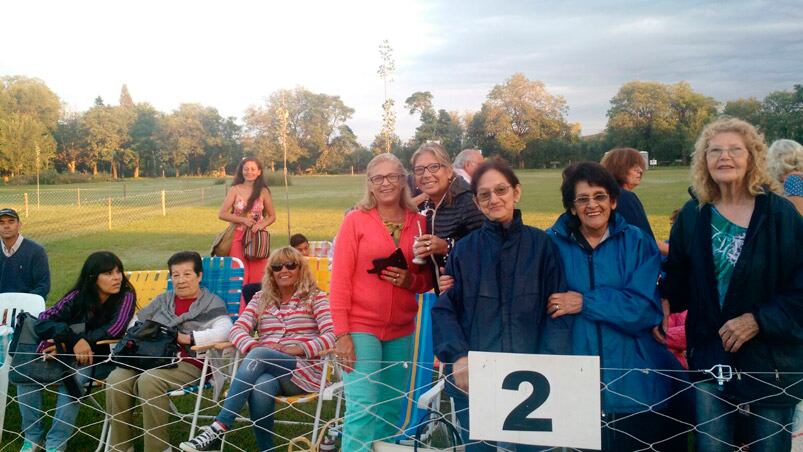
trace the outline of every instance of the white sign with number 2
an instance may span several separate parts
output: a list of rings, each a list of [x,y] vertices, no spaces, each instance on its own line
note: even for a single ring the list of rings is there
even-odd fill
[[[592,449],[601,449],[600,414],[600,375],[599,358],[595,356],[540,355],[480,352],[471,351],[469,355],[469,385],[470,439],[496,441],[521,444]]]

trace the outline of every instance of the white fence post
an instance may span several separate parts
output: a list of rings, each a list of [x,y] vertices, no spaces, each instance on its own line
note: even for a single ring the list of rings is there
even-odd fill
[[[161,201],[162,215],[165,216],[166,216],[166,197],[165,190],[162,190],[161,193]]]

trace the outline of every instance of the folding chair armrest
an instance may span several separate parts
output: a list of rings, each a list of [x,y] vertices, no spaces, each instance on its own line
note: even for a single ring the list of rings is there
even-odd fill
[[[119,339],[108,339],[104,340],[100,340],[96,342],[96,345],[114,345],[118,343],[119,341]]]
[[[201,351],[206,351],[214,349],[217,350],[221,350],[234,346],[229,342],[216,342],[218,343],[207,344],[209,345],[200,346],[196,345],[191,347],[191,350],[196,352]]]
[[[434,386],[424,393],[418,398],[417,405],[419,409],[428,409],[431,405],[434,398],[440,394],[443,390],[445,386],[445,379],[440,379]]]
[[[230,348],[234,348],[234,344],[230,343],[232,342],[224,341],[226,342],[219,342],[214,344],[216,350],[224,350]]]

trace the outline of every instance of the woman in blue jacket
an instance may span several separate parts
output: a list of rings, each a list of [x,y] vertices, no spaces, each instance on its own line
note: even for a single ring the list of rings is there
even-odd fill
[[[550,295],[547,311],[553,318],[573,317],[572,354],[599,356],[602,369],[603,451],[648,449],[651,443],[660,450],[662,445],[656,443],[666,438],[663,417],[652,412],[670,395],[670,379],[654,372],[645,373],[637,369],[668,369],[673,358],[666,349],[652,338],[651,329],[662,322],[663,316],[656,285],[660,269],[660,256],[654,240],[637,227],[628,225],[622,217],[613,213],[620,190],[613,176],[598,163],[584,162],[569,167],[563,172],[562,199],[566,211],[547,232],[559,249],[567,279],[568,291]]]
[[[446,274],[451,276],[440,279],[443,291],[432,309],[434,350],[443,363],[453,363],[447,391],[454,401],[464,443],[468,443],[469,412],[466,394],[469,390],[467,367],[469,350],[495,352],[569,354],[570,318],[550,319],[545,309],[549,295],[567,290],[557,249],[544,232],[522,223],[521,212],[514,208],[521,196],[522,189],[518,179],[509,166],[495,161],[487,161],[479,166],[472,180],[472,189],[476,203],[486,218],[484,225],[457,242],[447,262]],[[467,451],[496,451],[496,445],[485,443],[467,444]],[[533,449],[526,446],[510,446],[520,451]]]

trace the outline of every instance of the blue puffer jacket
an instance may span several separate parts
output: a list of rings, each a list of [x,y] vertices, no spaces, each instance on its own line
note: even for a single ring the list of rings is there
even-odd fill
[[[671,378],[654,373],[628,369],[674,369],[678,367],[667,349],[652,338],[651,329],[662,322],[663,316],[656,284],[660,269],[660,256],[655,242],[635,226],[628,225],[620,215],[612,214],[609,226],[609,237],[592,250],[578,230],[578,220],[565,212],[547,232],[558,246],[566,273],[569,290],[581,293],[583,297],[583,310],[575,316],[572,334],[573,355],[600,355],[604,388],[602,393],[603,409],[611,413],[630,413],[644,410],[663,401],[669,396]]]
[[[487,220],[481,228],[472,232],[457,243],[448,260],[446,273],[455,277],[454,288],[442,293],[432,308],[434,352],[442,362],[451,363],[468,354],[468,350],[493,352],[570,354],[571,319],[552,320],[546,313],[546,302],[552,293],[566,291],[566,285],[557,249],[544,232],[522,224],[520,211],[516,211],[513,222],[507,230],[501,224]]]

